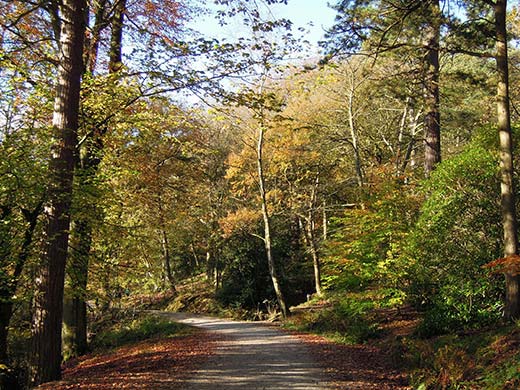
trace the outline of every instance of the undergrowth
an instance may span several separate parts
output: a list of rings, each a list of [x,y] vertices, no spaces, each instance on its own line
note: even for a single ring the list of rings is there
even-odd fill
[[[426,337],[420,324],[419,312],[415,314],[419,327],[404,335],[391,334],[385,331],[380,314],[389,308],[387,300],[373,292],[365,292],[361,293],[330,296],[325,300],[313,300],[296,308],[295,313],[284,324],[286,328],[322,335],[336,342],[350,344],[371,343],[379,346],[398,367],[409,374],[411,388],[419,390],[511,390],[520,388],[520,323],[513,325],[502,325],[498,322],[491,326],[457,332],[452,331],[435,337]],[[399,313],[400,309],[393,307],[392,313]],[[396,316],[396,323],[403,320]]]
[[[316,310],[308,310],[304,307],[286,321],[284,326],[290,329],[314,333],[324,336],[334,341],[345,344],[352,344],[363,343],[372,338],[376,338],[379,334],[378,325],[371,320],[370,313],[377,305],[375,301],[368,295],[363,296],[353,295],[338,296],[328,297],[329,304]],[[313,304],[312,300],[309,304]]]
[[[474,389],[497,390],[511,390],[520,388],[520,328],[515,325],[484,330],[458,335],[451,334],[430,339],[410,339],[402,341],[406,345],[404,357],[406,365],[410,370],[410,379],[414,389],[424,390],[428,389],[437,390],[454,389],[467,390]]]
[[[178,335],[183,335],[188,333],[192,330],[188,326],[153,316],[146,316],[144,317],[118,323],[103,331],[92,340],[91,347],[94,349],[109,349],[136,342],[152,338],[166,337],[170,337]]]

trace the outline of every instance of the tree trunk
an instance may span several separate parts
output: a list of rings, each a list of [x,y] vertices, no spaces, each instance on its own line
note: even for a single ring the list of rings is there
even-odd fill
[[[349,92],[348,97],[348,120],[350,132],[351,144],[354,154],[355,172],[358,186],[361,187],[363,186],[364,178],[363,170],[361,160],[361,154],[360,156],[358,137],[356,125],[354,117],[354,111],[355,85],[355,72],[352,72],[351,77],[350,83],[351,83]]]
[[[63,344],[63,355],[65,359],[72,357],[79,356],[86,353],[88,349],[87,338],[87,307],[85,299],[83,295],[79,296],[75,293],[65,296],[64,301],[63,328],[62,334]]]
[[[264,241],[269,271],[279,306],[284,318],[289,314],[289,310],[286,304],[280,281],[279,280],[278,272],[274,258],[273,259],[270,225],[270,217],[267,203],[263,165],[263,150],[264,134],[265,130],[263,126],[260,126],[257,145],[257,163],[258,181],[261,199],[261,206],[264,225]]]
[[[115,7],[115,12],[113,17],[111,39],[110,43],[109,62],[109,69],[110,73],[114,73],[120,70],[122,65],[122,38],[124,22],[124,16],[126,9],[126,0],[117,0],[117,3]]]
[[[497,118],[499,137],[501,184],[501,210],[503,226],[504,248],[504,256],[508,257],[517,254],[518,250],[517,224],[513,178],[514,173],[513,164],[513,152],[510,115],[508,57],[506,21],[507,0],[497,0],[495,4],[496,46],[496,59],[498,76],[497,95]],[[520,318],[520,277],[514,272],[507,272],[505,276],[506,288],[504,313],[505,319],[512,320]]]
[[[45,208],[46,217],[45,240],[41,262],[36,281],[36,292],[34,300],[34,311],[32,327],[33,338],[31,379],[34,385],[59,379],[61,375],[61,340],[65,267],[67,257],[74,164],[74,155],[77,143],[77,134],[81,76],[83,69],[83,45],[85,30],[84,14],[86,5],[86,0],[64,0],[60,3],[61,23],[59,61],[53,120],[53,128],[56,138],[49,167],[50,183],[48,190],[48,203]]]
[[[163,257],[164,269],[165,275],[170,287],[171,291],[175,293],[176,291],[176,284],[174,276],[172,271],[171,264],[171,257],[169,249],[169,242],[167,233],[164,227],[161,230],[161,241],[163,253]]]
[[[314,276],[315,288],[317,296],[322,296],[321,273],[321,269],[320,258],[318,250],[315,236],[314,231],[314,224],[312,218],[312,214],[310,211],[307,220],[307,231],[309,246],[311,254],[313,260]]]
[[[88,326],[86,296],[92,239],[92,221],[87,217],[80,217],[73,224],[73,237],[77,238],[77,244],[72,246],[77,248],[76,256],[72,257],[69,272],[71,283],[71,292],[65,297],[64,308],[64,322],[63,343],[65,356],[70,357],[82,355],[87,351],[87,330]],[[97,175],[103,156],[104,143],[103,138],[108,129],[105,125],[103,128],[93,128],[92,133],[92,138],[86,141],[84,155],[79,162],[77,169],[81,169],[81,174],[77,176],[81,194],[84,188],[91,186]],[[120,0],[117,4],[112,25],[112,32],[110,46],[109,70],[112,74],[121,68],[121,53],[123,20],[126,7],[126,0]],[[99,2],[96,11],[89,63],[88,62],[89,72],[94,73],[97,59],[99,41],[101,32],[107,23],[106,16],[106,0]]]
[[[7,344],[8,330],[13,311],[12,294],[9,294],[9,298],[1,296],[0,307],[0,365],[8,366],[9,361],[8,357]]]
[[[312,189],[311,196],[308,207],[308,212],[306,218],[306,223],[307,227],[306,231],[308,236],[308,243],[311,254],[313,260],[314,276],[315,288],[317,296],[322,296],[321,273],[321,265],[317,242],[316,241],[314,225],[314,220],[313,213],[316,208],[317,193],[319,184],[319,173],[316,177],[315,183]]]
[[[9,361],[7,345],[8,331],[10,322],[13,312],[12,294],[9,294],[9,301],[3,301],[4,297],[0,297],[1,301],[0,302],[0,390],[8,390],[14,388],[14,380],[13,376],[7,368],[9,365]]]
[[[440,21],[441,13],[440,11],[439,0],[434,0],[428,9],[430,21],[425,28],[425,46],[427,51],[425,59],[424,92],[425,107],[426,111],[424,120],[425,124],[425,156],[424,165],[425,175],[428,177],[441,160],[440,120],[439,80],[440,69],[439,64],[439,53]]]
[[[70,257],[70,263],[68,267],[67,266],[70,288],[65,291],[64,303],[63,334],[63,352],[65,358],[75,357],[86,353],[87,349],[87,323],[86,296],[88,281],[88,272],[90,252],[92,240],[92,227],[91,222],[86,218],[79,218],[74,223],[72,233],[72,247],[74,251]],[[84,188],[85,183],[80,183],[79,188]]]
[[[415,153],[415,146],[417,141],[416,139],[418,131],[419,126],[419,119],[421,115],[420,109],[417,113],[414,113],[414,110],[410,110],[409,123],[410,139],[408,143],[404,158],[402,162],[401,173],[405,173],[408,165],[412,171],[416,168]]]
[[[93,74],[96,69],[100,42],[103,29],[108,25],[107,14],[107,6],[108,0],[101,0],[93,2],[94,14],[94,23],[90,37],[85,50],[85,57],[84,61],[89,73]]]
[[[328,238],[328,221],[326,205],[325,199],[322,204],[322,219],[323,239],[325,242]]]

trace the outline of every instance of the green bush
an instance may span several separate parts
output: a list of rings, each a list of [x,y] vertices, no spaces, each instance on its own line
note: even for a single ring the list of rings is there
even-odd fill
[[[331,307],[314,312],[309,312],[299,318],[296,323],[289,324],[296,329],[321,334],[336,341],[347,344],[353,344],[366,342],[367,340],[378,336],[378,329],[377,324],[371,322],[368,317],[369,313],[375,306],[374,301],[357,297],[342,297],[336,299]]]
[[[422,200],[417,194],[414,187],[395,177],[393,172],[384,169],[375,173],[369,192],[365,197],[365,201],[358,207],[346,210],[343,216],[331,219],[331,226],[330,230],[334,232],[325,249],[323,277],[325,287],[330,290],[343,291],[361,291],[370,286],[374,286],[401,290],[404,270],[403,264],[399,263],[401,248],[409,232],[416,222],[419,207]]]
[[[249,309],[254,308],[265,299],[274,297],[269,276],[263,243],[260,239],[243,236],[238,234],[231,237],[226,243],[221,252],[220,261],[225,264],[224,273],[226,277],[223,279],[221,288],[217,292],[216,297],[219,302],[225,306],[240,307]]]
[[[427,199],[422,207],[420,217],[414,229],[408,238],[408,243],[401,261],[409,264],[408,272],[410,284],[408,293],[416,305],[426,310],[424,322],[418,332],[425,336],[471,327],[477,327],[496,319],[500,314],[502,279],[491,274],[482,266],[501,256],[501,222],[499,200],[498,164],[495,154],[475,142],[459,155],[441,163],[425,184],[424,189]]]

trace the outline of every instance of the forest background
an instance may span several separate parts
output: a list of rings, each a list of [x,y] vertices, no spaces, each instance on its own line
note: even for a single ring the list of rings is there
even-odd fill
[[[332,4],[336,19],[321,42],[322,54],[315,53],[288,19],[275,17],[271,9],[288,1],[215,1],[216,20],[222,27],[241,24],[240,38],[210,37],[195,32],[194,18],[207,10],[197,1],[50,1],[0,1],[0,101],[0,366],[5,384],[14,375],[23,382],[38,384],[59,378],[62,358],[83,354],[94,336],[93,320],[118,307],[123,299],[169,291],[172,298],[181,295],[178,286],[193,277],[211,287],[213,305],[247,318],[262,317],[275,311],[290,319],[291,307],[311,299],[327,303],[326,309],[306,317],[305,328],[337,334],[350,343],[364,341],[378,333],[378,323],[372,323],[374,311],[413,309],[420,321],[413,336],[427,338],[486,329],[516,321],[520,315],[517,224],[516,124],[518,120],[519,54],[516,43],[520,26],[518,8],[503,1],[342,1]],[[518,381],[517,362],[504,368],[501,377],[487,381]],[[437,361],[447,354],[438,348],[431,353]],[[428,384],[424,371],[412,380]]]

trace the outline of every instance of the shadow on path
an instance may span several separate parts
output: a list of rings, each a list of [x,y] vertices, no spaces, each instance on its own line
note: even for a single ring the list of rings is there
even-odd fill
[[[191,374],[185,382],[183,388],[189,390],[250,389],[279,389],[322,390],[328,388],[319,365],[313,360],[307,346],[295,337],[260,323],[243,322],[219,319],[183,313],[163,313],[157,313],[178,322],[220,334],[224,337],[223,341],[219,342],[214,356],[210,358],[204,366]]]

